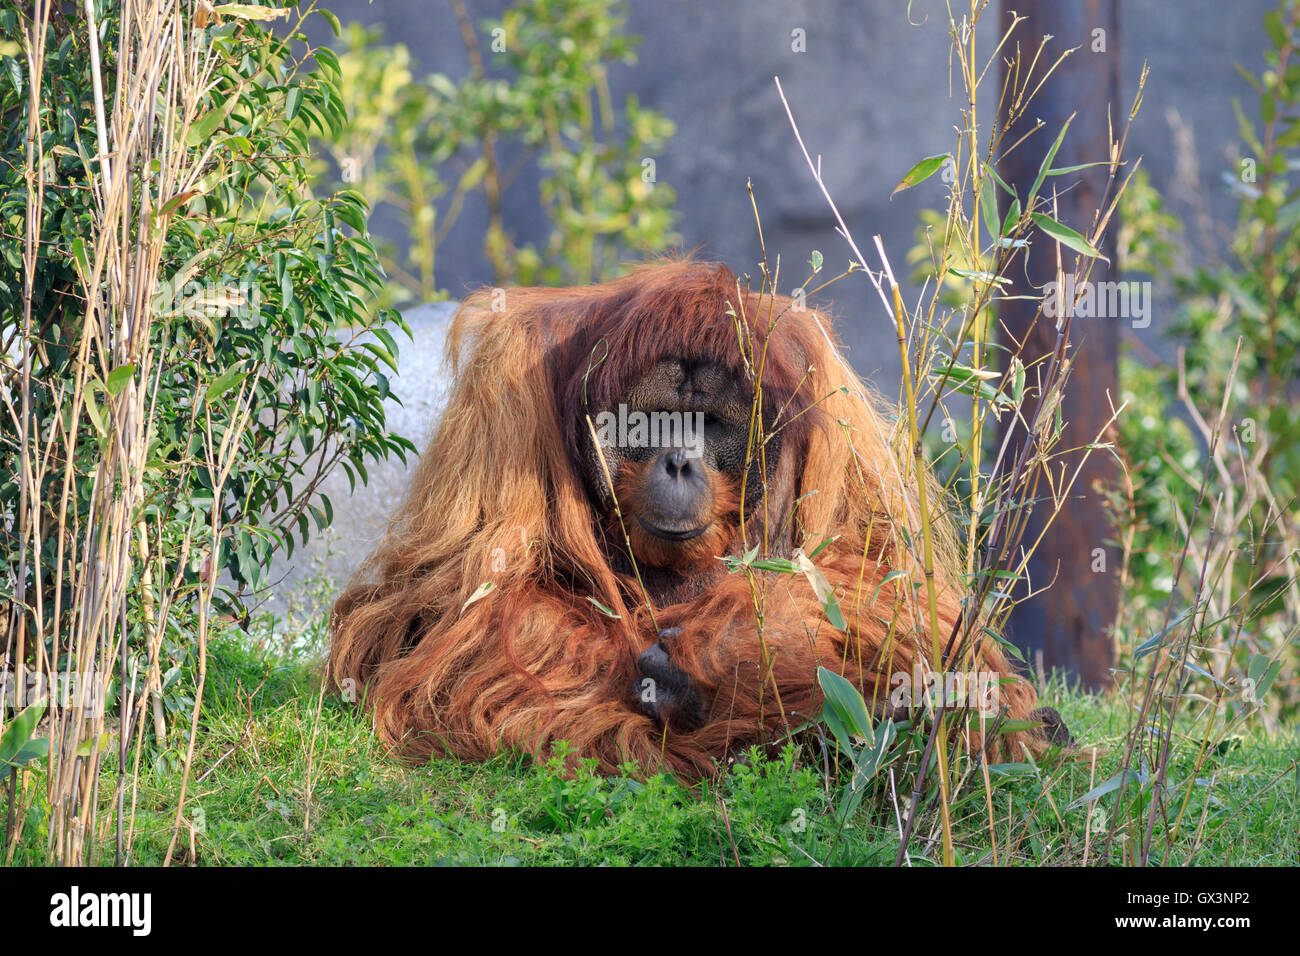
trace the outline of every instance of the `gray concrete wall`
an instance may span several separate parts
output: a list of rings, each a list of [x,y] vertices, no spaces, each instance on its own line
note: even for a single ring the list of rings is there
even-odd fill
[[[918,158],[951,149],[960,103],[949,95],[948,40],[943,0],[913,0],[909,22],[906,3],[853,0],[630,0],[630,30],[642,37],[639,64],[613,69],[616,102],[630,92],[676,121],[679,132],[656,162],[658,179],[677,189],[684,245],[728,262],[735,270],[757,272],[758,245],[745,185],[752,178],[771,259],[779,252],[794,285],[813,248],[823,251],[828,267],[843,267],[848,255],[792,137],[771,77],[779,74],[810,151],[821,154],[824,176],[850,228],[862,244],[880,232],[897,270],[914,240],[918,210],[944,202],[939,178],[889,200],[890,190]],[[1255,96],[1233,68],[1236,62],[1258,72],[1266,40],[1261,21],[1272,0],[1122,0],[1123,102],[1116,110],[1117,124],[1126,116],[1143,61],[1152,67],[1143,109],[1130,140],[1129,157],[1139,156],[1175,212],[1193,229],[1208,212],[1219,221],[1232,219],[1233,208],[1219,177],[1238,147],[1232,98],[1254,116]],[[422,73],[464,74],[467,59],[448,3],[438,0],[326,0],[341,19],[385,24],[389,40],[407,43]],[[881,311],[863,276],[838,286],[829,301],[855,366],[889,395],[897,390],[896,350]],[[404,352],[397,389],[408,403],[400,418],[402,429],[420,445],[428,432],[439,321],[418,319],[420,341]],[[377,532],[402,476],[376,467],[376,487],[346,502],[346,484],[334,503],[345,557],[334,562],[336,570],[356,561]],[[486,213],[473,201],[438,254],[439,284],[456,297],[491,278],[481,247]],[[521,240],[538,239],[546,232],[535,201],[535,181],[525,176],[506,194],[507,220]],[[1157,282],[1152,326],[1134,334],[1159,354],[1169,299],[1167,283]],[[976,42],[986,55],[993,48],[997,3],[990,4]],[[476,21],[500,13],[505,0],[467,0]],[[806,32],[806,53],[791,52],[791,30]],[[1088,56],[1087,37],[1061,37],[1060,47],[1083,45],[1077,56]],[[1178,149],[1178,128],[1193,134],[1194,147]],[[996,66],[982,92],[996,96]],[[378,216],[373,228],[392,233],[395,225]],[[1212,242],[1193,250],[1199,259]]]
[[[847,262],[846,252],[791,134],[771,78],[779,74],[811,152],[822,155],[825,180],[860,243],[879,232],[897,268],[914,239],[918,210],[945,201],[939,178],[890,199],[890,190],[918,158],[951,149],[961,103],[949,95],[949,44],[944,0],[913,0],[909,21],[906,2],[850,0],[630,0],[630,30],[642,37],[639,63],[611,71],[616,103],[629,93],[675,120],[679,132],[656,162],[658,180],[677,189],[683,244],[753,273],[759,252],[745,181],[752,177],[771,258],[779,252],[792,280],[816,247],[831,267]],[[1255,95],[1233,68],[1239,62],[1257,72],[1266,40],[1261,19],[1274,0],[1122,0],[1123,102],[1116,111],[1117,125],[1125,118],[1143,61],[1152,67],[1145,102],[1130,142],[1129,157],[1141,156],[1157,187],[1170,195],[1176,212],[1194,225],[1196,209],[1188,200],[1204,200],[1221,219],[1233,211],[1219,177],[1237,140],[1232,98],[1240,98],[1248,114],[1255,114]],[[457,78],[466,72],[466,57],[450,6],[445,0],[329,0],[341,19],[384,24],[389,40],[407,43],[418,65],[417,75],[435,71]],[[831,298],[853,360],[863,374],[879,373],[887,392],[897,387],[891,336],[863,276],[836,286]],[[438,255],[440,285],[458,299],[466,289],[491,280],[481,247],[486,218],[481,202],[471,201]],[[506,219],[521,240],[546,234],[535,199],[535,181],[523,176],[506,195]],[[1199,175],[1189,188],[1178,180],[1179,156],[1168,115],[1173,110],[1194,134]],[[976,41],[986,56],[996,39],[997,1],[986,9]],[[475,22],[500,13],[507,0],[467,0]],[[1077,56],[1087,56],[1089,36],[1058,38],[1059,48],[1083,44]],[[798,27],[806,33],[806,53],[791,52],[791,31]],[[997,92],[995,66],[982,91],[989,103]],[[1147,335],[1154,340],[1160,325],[1159,313]],[[381,216],[377,230],[393,229]]]

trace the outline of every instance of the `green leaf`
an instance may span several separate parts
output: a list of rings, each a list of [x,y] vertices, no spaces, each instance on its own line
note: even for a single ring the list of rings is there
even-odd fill
[[[91,270],[82,236],[76,236],[72,243],[72,249],[73,255],[79,269],[81,281],[85,283],[89,282],[91,277]]]
[[[248,137],[232,134],[223,138],[222,142],[231,146],[238,150],[243,156],[247,157],[252,155],[254,149],[252,141]]]
[[[1078,808],[1120,788],[1127,776],[1128,783],[1142,783],[1141,779],[1138,773],[1130,769],[1126,772],[1117,774],[1067,805],[1066,810]]]
[[[992,165],[986,163],[982,165],[986,174],[992,178],[1002,190],[1006,192],[1013,200],[1017,199],[1016,193],[998,174]]]
[[[752,567],[757,570],[781,573],[796,573],[799,569],[798,565],[789,559],[771,558],[757,560],[753,562]]]
[[[80,744],[76,751],[76,755],[79,757],[89,758],[96,750],[101,751],[106,750],[111,740],[111,735],[106,732],[98,735],[89,737]]]
[[[1226,685],[1211,673],[1187,660],[1182,661],[1183,667],[1199,675],[1207,678],[1217,685],[1226,689]]]
[[[587,600],[601,612],[605,616],[618,621],[621,617],[608,607],[594,597],[588,596]]]
[[[996,388],[991,383],[1001,378],[1001,373],[988,369],[980,369],[954,364],[947,372],[946,384],[949,391],[980,397],[988,401],[1005,404],[1011,399]],[[942,373],[936,372],[931,373],[931,379],[937,383],[942,379]]]
[[[1000,234],[996,196],[994,192],[992,178],[985,177],[982,182],[981,193],[981,211],[984,224],[990,238],[997,238]]]
[[[1264,21],[1267,34],[1274,45],[1280,50],[1287,44],[1287,33],[1281,11],[1277,10],[1270,10],[1265,14]]]
[[[292,122],[298,113],[303,99],[303,89],[299,86],[294,86],[289,90],[286,101],[286,120]]]
[[[20,768],[31,762],[46,757],[49,751],[49,740],[45,738],[35,738],[24,743],[8,762],[13,767]],[[0,760],[0,765],[4,764]]]
[[[187,137],[187,144],[193,148],[201,148],[212,138],[216,131],[220,127],[239,98],[239,93],[237,89],[224,103],[213,107],[200,117],[191,125]]]
[[[1081,170],[1099,166],[1109,166],[1108,161],[1097,161],[1086,163],[1064,167],[1054,168],[1047,171],[1047,177],[1053,177],[1063,175]]]
[[[93,391],[87,390],[84,394],[84,408],[93,427],[101,437],[107,437],[108,431],[103,413],[95,399]]]
[[[809,582],[831,625],[841,631],[847,630],[847,624],[833,589],[823,574],[802,551],[797,551],[794,560],[797,570],[801,571]]]
[[[989,773],[1011,777],[1033,776],[1037,773],[1037,769],[1029,763],[1016,762],[1012,763],[988,764]]]
[[[1071,117],[1063,125],[1056,139],[1043,160],[1036,178],[1030,190],[1026,204],[1027,208],[1034,209],[1034,200],[1051,167],[1052,162],[1062,143],[1073,117]]]
[[[816,546],[808,555],[810,559],[814,558],[839,537],[837,535],[832,537],[828,537]]]
[[[844,753],[852,755],[854,751],[854,746],[848,731],[834,709],[827,706],[823,706],[820,716],[821,721],[831,733]]]
[[[841,675],[824,667],[819,667],[817,672],[818,682],[825,696],[824,709],[829,707],[840,720],[849,734],[871,739],[873,735],[873,727],[863,696],[852,683]]]
[[[1043,231],[1060,243],[1086,256],[1109,262],[1108,258],[1104,256],[1087,241],[1081,234],[1041,213],[1032,213],[1031,218]]]
[[[857,808],[867,791],[867,785],[884,764],[886,756],[897,734],[896,725],[891,721],[885,720],[876,725],[870,742],[858,753],[854,756],[854,772],[837,809],[837,818],[841,821],[846,821]]]
[[[897,569],[890,572],[882,579],[873,592],[872,603],[874,604],[878,598],[881,590],[891,581],[899,579],[908,579],[909,575],[907,571],[902,569]]]
[[[241,382],[246,375],[238,365],[237,365],[229,369],[210,384],[206,390],[205,397],[209,402],[221,396]]]
[[[105,379],[105,388],[110,395],[117,396],[131,379],[135,371],[134,363],[127,363],[112,370]]]
[[[1254,683],[1254,695],[1257,700],[1263,699],[1280,670],[1281,660],[1272,660],[1264,655],[1253,655],[1248,666],[1249,677]]]
[[[985,271],[971,271],[950,266],[947,270],[949,274],[972,281],[997,285],[1007,284],[1010,280],[1006,277]]]
[[[1019,221],[1021,213],[1021,206],[1018,199],[1013,199],[1011,204],[1004,219],[1000,235],[1005,236],[1010,235],[1013,231],[1015,224]]]
[[[898,192],[910,188],[927,179],[942,167],[945,161],[950,158],[949,152],[924,158],[913,166],[894,189],[891,193],[891,197]]]
[[[982,626],[981,631],[1001,646],[1006,653],[1023,662],[1025,661],[1024,655],[1016,645],[1009,641],[1000,634],[986,626]]]
[[[1013,357],[1011,363],[1011,396],[1012,404],[1016,406],[1021,404],[1024,394],[1026,369],[1024,365],[1019,358]]]
[[[26,708],[13,717],[0,740],[0,765],[16,765],[20,754],[29,742],[44,712],[44,703],[37,703]]]
[[[1169,625],[1145,641],[1134,650],[1134,660],[1139,660],[1157,650],[1162,644],[1166,636],[1177,626],[1188,617],[1191,612],[1191,608],[1187,608],[1171,621]]]

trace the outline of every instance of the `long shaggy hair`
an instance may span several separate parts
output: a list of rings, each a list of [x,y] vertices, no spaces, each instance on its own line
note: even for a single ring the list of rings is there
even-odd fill
[[[788,298],[744,291],[725,266],[675,260],[644,266],[610,283],[570,289],[519,288],[470,295],[453,323],[446,347],[453,384],[450,400],[385,539],[334,606],[330,674],[335,683],[355,682],[382,738],[414,759],[443,754],[479,760],[506,750],[545,755],[558,739],[610,772],[625,762],[692,775],[709,774],[737,748],[775,740],[819,713],[818,666],[833,669],[857,685],[877,715],[890,715],[891,676],[929,668],[934,633],[947,651],[960,613],[959,575],[950,527],[938,516],[932,524],[939,619],[931,621],[919,551],[918,479],[900,463],[890,422],[842,357],[823,316]],[[704,561],[681,570],[633,566],[614,501],[629,494],[626,475],[604,472],[588,418],[615,406],[656,362],[673,357],[721,363],[755,397],[751,468],[724,507],[734,512],[729,540],[713,539]],[[662,727],[636,706],[637,658],[667,628],[679,628],[671,653],[708,707],[703,724],[685,731]],[[993,642],[982,638],[944,666],[998,673],[1001,704],[1012,719],[1028,719],[1036,697]],[[807,575],[774,571],[732,572],[719,557],[759,547],[759,557],[799,558],[821,546],[813,561],[837,597],[847,626],[833,627]],[[1032,733],[1000,736],[1002,745],[1042,744]]]

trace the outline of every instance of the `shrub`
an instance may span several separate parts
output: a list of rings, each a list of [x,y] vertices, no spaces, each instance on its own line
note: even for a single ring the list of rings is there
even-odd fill
[[[385,427],[386,367],[395,369],[394,313],[370,309],[384,275],[366,231],[364,200],[352,191],[313,196],[306,165],[312,135],[328,135],[345,122],[337,58],[308,44],[300,28],[315,2],[281,8],[196,2],[138,4],[126,19],[117,0],[100,0],[90,21],[73,12],[2,2],[0,28],[21,41],[0,51],[0,108],[7,161],[0,169],[0,334],[3,338],[0,432],[0,596],[5,603],[4,655],[20,670],[31,666],[48,681],[81,674],[122,718],[115,761],[138,760],[146,727],[190,758],[203,687],[206,641],[213,613],[242,614],[240,599],[262,583],[273,555],[330,522],[332,508],[318,484],[338,464],[365,481],[367,461],[412,449]],[[102,708],[67,708],[68,730],[52,747],[47,776],[50,856],[59,862],[84,863],[109,736]],[[122,776],[118,777],[119,853],[129,853],[130,834],[123,836]],[[193,697],[167,698],[169,686],[193,686]],[[188,667],[197,680],[172,685],[176,672]],[[278,34],[263,24],[287,17],[290,27]]]
[[[1177,362],[1161,364],[1131,348],[1121,361],[1123,396],[1135,411],[1120,419],[1121,446],[1128,461],[1129,484],[1113,494],[1120,535],[1127,547],[1124,625],[1133,645],[1162,629],[1171,590],[1210,612],[1196,626],[1205,629],[1205,651],[1193,664],[1231,686],[1224,703],[1234,718],[1255,713],[1271,686],[1275,713],[1294,713],[1300,697],[1294,664],[1300,607],[1296,558],[1300,548],[1300,397],[1295,388],[1300,362],[1300,202],[1289,179],[1300,162],[1300,4],[1285,2],[1266,16],[1266,67],[1258,77],[1242,72],[1259,97],[1260,123],[1253,123],[1238,106],[1239,136],[1247,151],[1222,175],[1239,208],[1227,260],[1179,272],[1174,251],[1185,242],[1177,220],[1165,212],[1161,196],[1142,179],[1125,197],[1121,251],[1126,269],[1145,275],[1173,275],[1178,307],[1165,333],[1178,345]],[[1194,561],[1175,583],[1175,574],[1190,536]]]
[[[674,189],[657,181],[656,159],[675,130],[671,121],[628,96],[620,113],[614,106],[608,80],[612,64],[635,62],[636,38],[623,33],[627,12],[619,0],[521,0],[484,26],[485,50],[461,0],[450,0],[472,67],[458,84],[439,72],[413,83],[410,52],[404,44],[381,45],[378,31],[349,26],[341,61],[349,120],[322,141],[344,185],[354,185],[375,205],[397,215],[407,233],[405,253],[391,245],[380,248],[393,281],[387,292],[392,301],[429,301],[440,296],[435,279],[436,254],[471,195],[481,195],[489,213],[483,248],[497,283],[582,284],[608,277],[629,253],[657,253],[674,242]],[[550,225],[550,235],[542,246],[517,242],[506,212],[506,196],[520,172],[535,160],[540,173],[537,199]]]

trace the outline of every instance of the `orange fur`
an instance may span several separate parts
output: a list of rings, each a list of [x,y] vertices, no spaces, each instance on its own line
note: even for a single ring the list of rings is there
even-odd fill
[[[560,738],[608,771],[625,762],[692,775],[710,773],[738,747],[776,739],[819,709],[818,665],[836,670],[857,684],[878,714],[889,713],[890,679],[932,658],[923,571],[901,534],[921,540],[914,479],[905,477],[888,420],[842,359],[823,317],[784,298],[742,293],[726,267],[682,261],[646,265],[613,282],[578,289],[507,289],[505,312],[493,312],[489,292],[469,296],[454,322],[446,348],[454,381],[450,401],[386,538],[333,609],[330,672],[333,682],[356,681],[382,738],[415,759],[435,754],[478,760],[509,749],[543,755]],[[672,355],[709,357],[747,375],[742,340],[764,355],[763,410],[783,437],[779,460],[741,528],[740,490],[716,480],[709,532],[677,545],[628,532],[640,563],[667,569],[672,580],[652,579],[653,616],[627,561],[617,520],[583,470],[593,450],[586,415],[617,400],[656,360]],[[700,687],[709,710],[705,725],[686,734],[660,728],[635,707],[636,659],[657,637],[657,628],[680,627],[671,657]],[[758,572],[758,594],[743,574],[729,574],[717,558],[762,543],[764,555],[785,556],[835,538],[815,559],[842,606],[848,630],[833,629],[804,575]],[[1009,679],[1000,692],[1010,718],[1027,719],[1036,697],[994,643],[977,634],[946,666],[997,671]],[[952,530],[936,518],[934,534],[939,639],[946,648],[959,616],[961,592]],[[625,467],[614,478],[613,492],[626,512],[637,502],[637,470]],[[1011,734],[1000,740],[1016,753],[1031,735]]]

